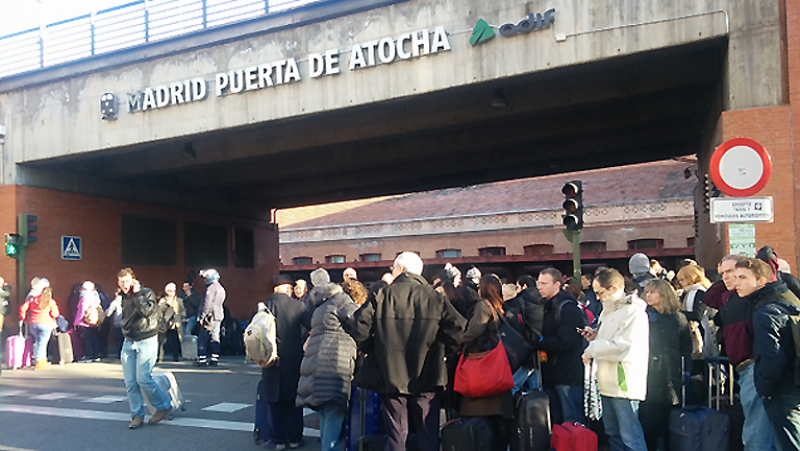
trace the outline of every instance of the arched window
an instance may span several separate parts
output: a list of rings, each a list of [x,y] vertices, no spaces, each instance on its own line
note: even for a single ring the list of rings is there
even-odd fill
[[[585,242],[580,242],[580,251],[583,253],[588,253],[603,252],[607,250],[606,242],[600,241],[589,241]]]
[[[662,249],[664,246],[664,239],[638,239],[634,240],[628,241],[628,250],[645,250]]]
[[[532,245],[527,245],[523,247],[524,253],[526,255],[549,255],[553,253],[554,245],[550,244],[534,244]]]
[[[310,257],[296,257],[292,259],[293,264],[296,265],[305,265],[312,264],[313,262],[312,258]]]
[[[377,253],[369,253],[365,254],[361,254],[359,257],[361,261],[366,262],[373,262],[380,261],[381,259],[381,254]]]
[[[344,263],[345,261],[345,256],[343,255],[330,255],[325,257],[326,264],[327,263]]]
[[[436,258],[461,258],[462,254],[460,249],[442,249],[436,251]]]
[[[506,255],[506,251],[505,247],[497,246],[493,247],[487,247],[479,249],[479,256],[502,256]]]

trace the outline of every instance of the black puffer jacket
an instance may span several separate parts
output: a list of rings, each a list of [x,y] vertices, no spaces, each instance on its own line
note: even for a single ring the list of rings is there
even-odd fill
[[[578,306],[576,301],[572,295],[562,289],[559,293],[545,303],[545,310],[543,322],[543,335],[536,348],[547,352],[547,361],[542,363],[542,378],[544,387],[552,387],[556,385],[582,386],[584,376],[583,365],[581,357],[588,343],[575,329],[584,327],[588,324],[585,315]]]
[[[121,293],[122,305],[122,318],[120,323],[122,332],[125,338],[131,341],[137,341],[149,338],[155,336],[159,333],[159,325],[161,321],[161,314],[156,297],[151,289],[142,287],[139,292],[133,293]]]
[[[351,390],[351,383],[355,365],[356,353],[356,343],[344,329],[339,316],[351,316],[358,307],[349,296],[345,294],[340,285],[329,283],[323,286],[315,288],[313,303],[316,307],[311,319],[311,330],[300,369],[300,377],[297,393],[297,406],[317,407],[326,402],[334,401],[342,407],[346,408]]]
[[[796,359],[793,336],[789,322],[789,315],[795,315],[800,314],[800,301],[787,287],[781,280],[771,283],[743,298],[754,307],[753,321],[754,329],[754,355],[755,359],[754,380],[757,391],[760,396],[768,398],[794,385],[794,363]]]
[[[397,277],[393,283],[378,292],[374,300],[364,304],[354,315],[355,322],[352,337],[360,344],[374,339],[365,359],[364,365],[355,376],[356,385],[382,394],[416,394],[430,392],[445,385],[447,381],[445,369],[445,345],[456,347],[460,342],[467,320],[458,313],[452,305],[429,285],[425,279],[418,275],[404,273]]]
[[[503,307],[505,312],[506,317],[512,325],[522,324],[525,326],[519,331],[524,333],[526,338],[531,342],[537,341],[542,334],[544,311],[544,301],[536,288],[530,288],[521,291],[516,297],[505,302]]]
[[[691,362],[692,344],[688,320],[680,311],[672,314],[660,313],[652,307],[647,307],[649,323],[649,344],[650,358],[648,372],[648,381],[646,402],[674,405],[680,403],[681,371],[681,358],[685,356],[686,362]]]

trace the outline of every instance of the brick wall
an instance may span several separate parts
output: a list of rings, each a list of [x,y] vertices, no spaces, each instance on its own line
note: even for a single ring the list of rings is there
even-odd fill
[[[239,226],[253,229],[255,246],[255,269],[236,269],[229,245],[228,268],[219,268],[221,281],[227,292],[226,303],[236,318],[248,319],[257,302],[267,297],[271,291],[271,280],[278,270],[278,232],[268,223],[173,209],[23,186],[1,186],[0,191],[0,208],[5,212],[0,219],[3,233],[16,230],[16,213],[24,213],[38,216],[38,241],[27,248],[26,276],[28,280],[36,276],[49,278],[60,308],[67,309],[67,301],[73,284],[87,280],[100,283],[110,295],[116,288],[116,274],[122,266],[121,249],[121,214],[128,213],[177,219],[178,225],[177,241],[178,263],[175,267],[153,266],[133,266],[134,270],[142,284],[158,292],[170,281],[180,284],[190,269],[200,270],[183,265],[183,221],[194,221],[227,226]],[[61,260],[60,247],[60,236],[78,236],[82,238],[82,259],[78,261]],[[17,289],[15,261],[3,255],[0,259],[0,272],[15,288],[14,301]],[[5,323],[12,326],[17,319],[12,318]],[[202,282],[196,287],[202,291]]]

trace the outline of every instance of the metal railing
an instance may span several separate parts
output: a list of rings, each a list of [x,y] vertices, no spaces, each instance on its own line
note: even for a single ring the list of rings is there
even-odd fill
[[[281,12],[325,0],[138,0],[126,4],[58,22],[0,37],[0,77],[31,71],[70,61],[132,47],[181,35],[274,13]]]

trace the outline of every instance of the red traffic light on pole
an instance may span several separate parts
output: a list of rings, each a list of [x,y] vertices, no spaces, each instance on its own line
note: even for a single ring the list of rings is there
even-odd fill
[[[562,205],[564,210],[563,223],[568,230],[575,231],[582,230],[584,222],[583,217],[582,181],[569,181],[563,186],[561,191],[565,196],[565,200]]]

